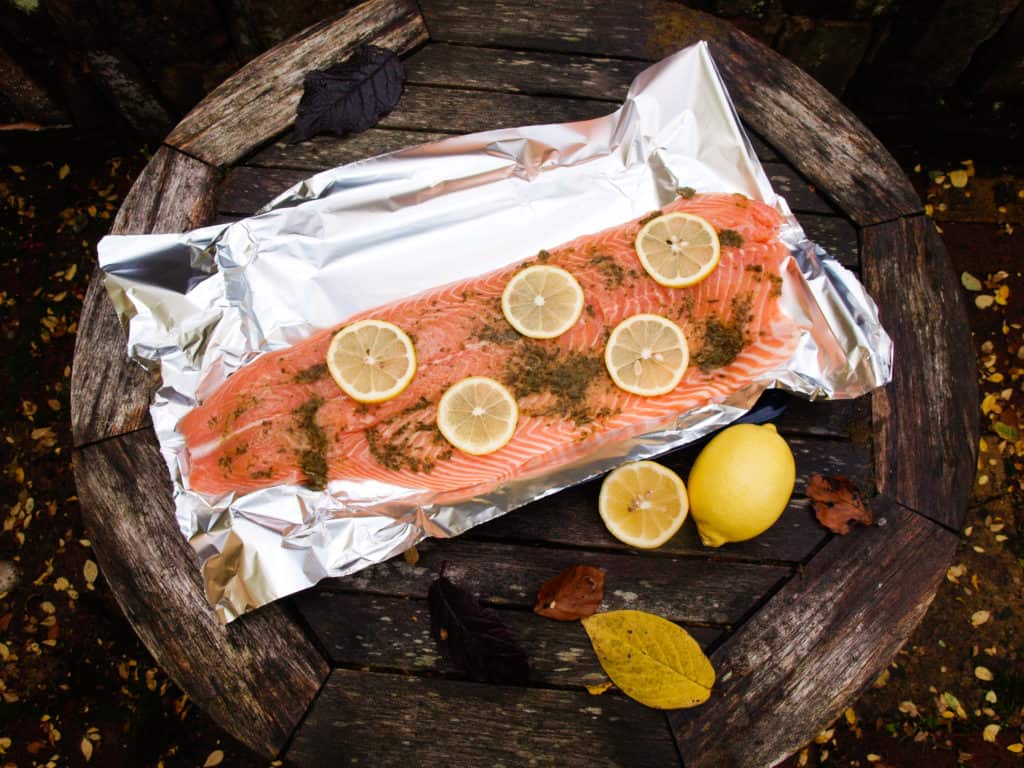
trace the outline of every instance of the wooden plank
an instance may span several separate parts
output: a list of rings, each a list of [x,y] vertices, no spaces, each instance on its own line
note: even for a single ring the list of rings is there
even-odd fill
[[[974,476],[979,424],[975,357],[961,291],[946,250],[928,220],[922,216],[867,228],[863,232],[864,277],[866,286],[878,303],[883,324],[895,345],[893,383],[873,394],[873,410],[876,471],[880,490],[911,509],[915,509],[952,528],[961,528]]]
[[[798,215],[798,220],[810,240],[819,245],[846,267],[856,270],[860,270],[860,249],[857,229],[850,221],[841,217],[802,213]]]
[[[867,448],[870,436],[870,399],[866,397],[855,400],[837,400],[811,401],[799,396],[792,395],[787,398],[785,411],[776,422],[780,432],[786,436],[792,435],[852,439],[856,444]]]
[[[261,208],[287,189],[312,175],[309,171],[279,168],[252,168],[245,166],[239,166],[228,171],[218,191],[217,209],[219,214],[228,214],[246,216],[254,214]]]
[[[835,216],[839,213],[819,192],[814,185],[800,175],[792,166],[785,162],[764,163],[764,169],[775,192],[785,198],[791,209],[794,213],[801,214],[808,213]]]
[[[103,286],[102,273],[97,269],[94,273],[82,310],[76,342],[71,385],[71,419],[74,444],[80,445],[136,429],[149,423],[148,404],[157,380],[126,355],[126,338]],[[115,218],[111,234],[174,232],[191,229],[208,223],[212,218],[215,185],[219,174],[212,167],[167,147],[161,147],[156,152],[129,192]]]
[[[711,656],[719,676],[710,701],[698,709],[668,713],[686,768],[761,768],[779,763],[837,717],[853,698],[873,680],[904,643],[923,616],[956,549],[957,538],[921,515],[908,511],[885,497],[877,497],[873,508],[886,525],[856,530],[847,536],[833,538],[799,576],[788,583]]]
[[[756,539],[712,549],[702,546],[693,521],[687,521],[679,533],[657,550],[660,555],[694,555],[753,561],[802,562],[816,550],[827,536],[827,530],[818,524],[803,493],[809,474],[845,475],[866,490],[874,488],[870,451],[867,446],[858,447],[846,442],[789,437],[788,441],[794,453],[798,470],[797,491],[777,524]],[[552,499],[540,500],[467,532],[465,538],[473,540],[538,542],[610,550],[628,549],[608,533],[597,512],[597,499],[601,482],[597,481],[568,489]],[[659,462],[674,469],[685,479],[699,450],[700,445],[679,450],[660,458]]]
[[[165,142],[217,167],[233,163],[253,148],[283,131],[293,122],[305,73],[345,59],[359,46],[370,43],[399,52],[406,52],[427,39],[427,32],[415,3],[410,0],[367,0],[341,16],[310,27],[251,61],[210,93],[173,129]]]
[[[295,596],[291,602],[306,621],[332,664],[353,668],[423,674],[462,678],[462,674],[438,654],[435,642],[430,633],[430,615],[427,603],[421,600],[333,592],[313,589]],[[532,683],[579,688],[606,680],[580,622],[560,622],[538,616],[529,611],[500,608],[498,614],[520,640],[530,660]],[[724,634],[720,628],[688,626],[688,630],[704,648]]]
[[[74,472],[85,521],[101,568],[129,622],[160,665],[184,691],[233,736],[264,755],[275,755],[284,745],[327,676],[327,664],[280,605],[271,605],[226,627],[219,622],[206,599],[195,554],[177,528],[168,472],[151,431],[146,430],[99,442],[75,451]]]
[[[729,625],[736,623],[764,596],[791,575],[790,567],[737,562],[709,562],[705,559],[649,554],[645,557],[580,549],[571,550],[460,539],[428,540],[417,546],[421,559],[413,566],[399,557],[343,578],[327,579],[320,583],[322,589],[400,597],[423,598],[445,562],[445,575],[476,594],[487,604],[532,609],[539,585],[572,564],[586,564],[606,569],[605,606],[608,610],[630,608],[650,611],[682,623]]]
[[[636,3],[604,3],[597,0],[568,4],[545,0],[525,6],[512,0],[452,4],[441,0],[424,0],[421,4],[433,41],[524,48],[565,53],[659,59],[699,40],[708,40],[715,62],[744,121],[838,204],[839,208],[860,224],[874,223],[921,211],[922,205],[894,159],[853,114],[802,70],[722,20],[665,0],[642,0]]]
[[[393,152],[404,148],[448,138],[450,134],[437,131],[415,131],[375,128],[362,133],[345,137],[321,136],[296,144],[291,144],[281,141],[271,143],[246,160],[246,166],[299,169],[313,173],[378,155]]]
[[[340,765],[369,765],[381,767],[442,766],[453,768],[478,768],[482,766],[558,766],[566,768],[665,768],[680,762],[662,714],[610,693],[598,698],[584,692],[514,688],[426,678],[366,673],[335,669],[288,750],[286,763],[302,768],[335,768]]]

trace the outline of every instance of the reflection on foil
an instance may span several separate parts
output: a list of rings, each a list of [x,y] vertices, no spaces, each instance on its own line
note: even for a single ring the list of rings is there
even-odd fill
[[[813,398],[854,398],[891,379],[891,347],[872,302],[852,274],[807,239],[782,198],[775,194],[741,126],[703,42],[663,60],[637,76],[622,107],[606,117],[573,123],[495,130],[418,146],[320,173],[284,192],[252,218],[182,234],[108,237],[100,241],[100,261],[115,308],[128,329],[128,355],[160,372],[161,384],[150,407],[155,430],[174,485],[177,521],[200,558],[208,598],[224,621],[332,576],[346,575],[396,555],[426,536],[451,537],[522,505],[598,475],[626,460],[653,457],[695,440],[745,414],[765,388],[778,387]],[[738,192],[768,204],[788,218],[781,237],[792,252],[783,274],[782,307],[805,330],[789,363],[758,378],[725,400],[670,418],[646,435],[603,445],[584,459],[511,480],[495,490],[452,504],[433,503],[419,491],[370,481],[335,481],[322,493],[297,486],[279,486],[243,495],[209,496],[187,490],[183,437],[175,429],[180,419],[239,369],[263,353],[287,347],[362,310],[512,264],[544,248],[627,221],[672,201],[681,185],[703,192]]]

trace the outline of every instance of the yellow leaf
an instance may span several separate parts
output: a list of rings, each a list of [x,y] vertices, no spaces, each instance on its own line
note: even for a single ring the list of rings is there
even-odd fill
[[[983,731],[983,737],[984,741],[994,743],[1001,728],[998,724],[988,724]]]
[[[994,677],[993,673],[987,668],[983,666],[976,666],[974,672],[975,676],[979,679],[985,681],[992,681]]]
[[[224,755],[223,751],[218,749],[211,752],[204,763],[203,768],[213,768],[223,763]]]
[[[419,552],[415,546],[413,546],[403,552],[403,557],[406,563],[410,565],[416,565],[420,558]]]
[[[968,175],[966,171],[957,169],[949,173],[949,179],[953,187],[962,188],[966,186],[968,181]]]
[[[612,687],[611,681],[606,681],[602,683],[593,685],[586,685],[587,692],[593,695],[600,695],[604,693]]]
[[[986,610],[981,610],[973,613],[971,619],[972,626],[977,627],[987,622],[991,618],[991,613]]]
[[[87,737],[83,737],[80,742],[80,750],[86,762],[90,761],[93,754],[93,744]]]
[[[87,560],[83,567],[83,574],[87,583],[91,585],[96,579],[98,575],[98,568],[95,562],[91,560]]]
[[[68,164],[63,164],[60,168],[58,172],[58,176],[60,180],[64,179],[68,176],[70,172],[70,168]]]
[[[595,614],[582,620],[601,665],[614,684],[627,695],[644,705],[659,709],[672,709],[695,706],[708,700],[715,678],[714,669],[696,641],[683,629],[670,621],[650,613],[632,610],[622,610]]]
[[[1007,750],[1016,753],[1021,753],[1024,749],[1024,744],[1017,742],[1019,743],[1012,744],[1007,747]]]

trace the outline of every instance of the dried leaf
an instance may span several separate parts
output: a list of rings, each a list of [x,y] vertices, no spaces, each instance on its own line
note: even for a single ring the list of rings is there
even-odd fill
[[[419,552],[415,546],[413,546],[403,552],[403,560],[410,565],[416,565],[420,558]]]
[[[996,742],[996,738],[1001,729],[1000,725],[996,724],[988,724],[983,731],[983,737],[984,741],[992,743]]]
[[[58,178],[61,180],[65,179],[70,173],[70,169],[69,165],[65,163],[59,169],[58,174]]]
[[[203,768],[214,768],[222,763],[224,758],[224,754],[223,751],[218,749],[209,754],[204,763]]]
[[[86,580],[87,584],[92,585],[98,576],[98,568],[96,563],[91,560],[87,560],[83,566],[83,574]]]
[[[966,186],[968,182],[968,175],[966,171],[958,169],[950,172],[949,179],[953,187],[958,188],[962,188]]]
[[[605,573],[603,569],[582,565],[575,565],[542,584],[537,596],[537,602],[533,610],[539,615],[561,621],[571,621],[592,615],[596,612],[603,598]]]
[[[994,677],[993,673],[987,668],[983,666],[976,666],[974,670],[975,677],[983,681],[992,681]]]
[[[613,686],[612,681],[606,681],[599,684],[585,686],[589,694],[597,696],[603,694]]]
[[[715,680],[714,669],[696,641],[683,629],[670,621],[649,613],[631,610],[622,610],[596,614],[582,620],[602,667],[616,686],[629,696],[644,705],[659,709],[672,709],[695,706],[707,700]]]
[[[976,292],[982,290],[982,284],[980,280],[969,272],[964,271],[961,275],[961,283],[965,289]]]
[[[441,652],[476,681],[526,686],[529,679],[529,666],[527,657],[513,633],[501,620],[495,611],[481,605],[473,595],[454,584],[444,576],[440,576],[431,586],[428,592],[428,601],[431,617],[431,630]]]
[[[370,128],[394,107],[401,95],[406,77],[404,67],[394,52],[375,46],[365,45],[360,48],[347,60],[327,69],[308,72],[304,80],[304,92],[298,106],[294,132],[291,138],[292,143],[300,142],[322,133],[344,134],[361,132]]]
[[[977,627],[982,625],[989,621],[991,615],[990,611],[984,610],[973,612],[971,619],[972,626]]]
[[[823,525],[835,533],[843,535],[850,533],[850,522],[858,522],[868,526],[874,523],[874,516],[866,507],[855,485],[848,479],[842,476],[826,477],[815,473],[809,477],[806,494],[812,501],[817,519]]]
[[[90,761],[92,756],[94,747],[91,741],[87,737],[83,737],[80,742],[80,750],[86,762]]]

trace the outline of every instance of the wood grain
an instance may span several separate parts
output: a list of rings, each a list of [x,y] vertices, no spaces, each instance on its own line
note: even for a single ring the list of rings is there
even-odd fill
[[[294,119],[305,73],[345,59],[359,46],[369,43],[398,52],[406,52],[426,40],[427,33],[415,4],[409,0],[367,0],[341,16],[310,27],[253,60],[206,96],[171,132],[165,142],[216,167],[233,163],[255,147],[286,129]]]
[[[866,228],[863,232],[864,279],[867,289],[878,301],[882,323],[892,338],[894,347],[893,383],[873,394],[873,410],[876,470],[880,490],[910,508],[956,530],[962,526],[973,481],[979,431],[978,392],[975,376],[975,356],[961,292],[947,253],[932,224],[923,216]]]
[[[741,117],[767,142],[834,200],[839,208],[860,224],[874,223],[921,211],[923,206],[888,151],[839,101],[799,68],[722,20],[665,0],[645,0],[635,3],[607,3],[591,0],[568,5],[551,0],[532,3],[528,8],[511,0],[471,4],[426,0],[421,4],[433,41],[563,52],[657,60],[701,39],[709,41],[712,55]]]
[[[310,174],[359,160],[421,144],[448,138],[451,134],[439,131],[415,131],[374,128],[362,133],[345,137],[321,136],[296,144],[289,144],[283,141],[273,142],[245,160],[246,166],[305,170]]]
[[[957,538],[929,520],[884,497],[876,497],[873,507],[885,525],[859,529],[846,536],[833,538],[799,576],[788,583],[710,657],[719,676],[710,701],[697,710],[673,712],[669,715],[686,768],[764,768],[784,759],[837,717],[850,700],[874,680],[881,668],[894,656],[923,616],[956,548]]]
[[[423,598],[445,562],[445,575],[490,605],[532,608],[538,586],[571,565],[584,564],[606,569],[605,607],[610,610],[628,608],[650,611],[681,623],[729,625],[739,621],[761,598],[782,583],[793,572],[789,567],[736,562],[716,562],[712,568],[706,559],[647,554],[643,557],[584,549],[561,549],[456,538],[445,540],[428,540],[417,546],[421,558],[414,566],[398,557],[346,577],[321,581],[322,589],[397,597]]]
[[[288,751],[288,763],[303,768],[335,768],[340,765],[365,765],[381,767],[442,766],[453,768],[478,768],[482,766],[557,766],[567,768],[661,768],[678,764],[678,757],[662,713],[641,706],[611,693],[596,697],[584,692],[513,688],[435,679],[334,670]]]
[[[462,680],[465,676],[439,655],[431,632],[428,604],[423,600],[341,593],[312,589],[297,595],[290,601],[306,621],[333,664],[353,668],[442,676]],[[532,684],[579,688],[607,680],[580,622],[560,622],[538,616],[529,611],[498,608],[498,615],[520,640],[530,660]],[[724,634],[721,628],[690,626],[685,627],[704,648]]]
[[[275,755],[286,742],[327,675],[327,664],[281,606],[271,605],[226,627],[220,624],[205,597],[196,556],[177,527],[169,477],[151,430],[117,437],[75,450],[74,471],[84,517],[100,566],[129,622],[161,667],[231,735],[264,755]]]
[[[103,285],[103,274],[95,269],[83,306],[76,342],[71,384],[71,421],[74,444],[81,445],[139,428],[149,424],[148,407],[151,394],[157,383],[156,378],[127,357],[125,335]],[[155,153],[130,190],[115,218],[111,234],[137,234],[185,231],[208,223],[213,218],[215,186],[220,174],[208,165],[167,147],[161,147]]]

